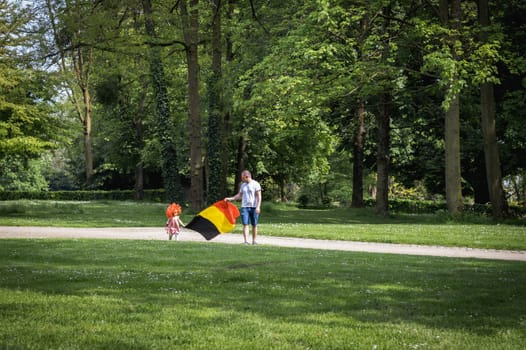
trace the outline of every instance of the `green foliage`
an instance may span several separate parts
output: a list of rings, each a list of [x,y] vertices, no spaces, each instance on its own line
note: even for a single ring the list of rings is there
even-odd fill
[[[398,182],[392,177],[389,184],[389,192],[390,198],[396,199],[423,200],[430,198],[427,190],[425,186],[422,182],[416,182],[414,186],[410,187],[406,187],[402,184]]]
[[[51,108],[54,89],[52,74],[31,61],[30,48],[34,43],[28,32],[31,15],[28,11],[21,9],[17,3],[1,1],[0,10],[2,14],[0,21],[0,40],[2,48],[0,50],[0,114],[0,189],[7,190],[38,190],[47,189],[47,184],[42,174],[43,165],[38,159],[49,150],[57,148],[57,143],[62,140],[64,134],[63,127],[65,126]]]
[[[224,165],[224,148],[226,145],[224,141],[224,132],[225,128],[224,121],[223,112],[220,108],[221,102],[221,95],[220,76],[216,73],[212,73],[209,80],[209,90],[208,95],[210,111],[208,116],[207,143],[207,157],[208,175],[206,201],[209,205],[217,200],[226,196]]]
[[[182,191],[177,160],[177,147],[173,137],[175,133],[175,126],[171,114],[168,94],[163,61],[162,62],[161,51],[159,47],[153,45],[149,48],[150,52],[150,61],[149,61],[151,80],[153,88],[155,104],[156,126],[156,133],[159,139],[161,150],[161,167],[166,195],[166,199],[170,202],[175,201],[182,196]],[[151,40],[156,40],[155,28],[150,12],[147,16],[145,25],[147,34]]]
[[[28,190],[4,190],[0,191],[0,200],[18,200],[22,199],[37,200],[89,201],[96,200],[105,200],[126,201],[134,199],[134,190],[117,190],[109,191],[99,190],[53,191],[37,191],[30,189]],[[164,202],[165,190],[148,190],[144,190],[144,201]]]
[[[44,191],[48,189],[48,184],[43,174],[43,165],[41,161],[32,159],[30,160],[24,160],[19,157],[8,156],[4,158],[0,158],[0,169],[3,169],[0,173],[0,191]]]
[[[213,77],[210,53],[212,2],[199,2],[201,44],[199,48],[202,106],[214,106],[218,101],[213,86],[219,83],[228,115],[229,134],[217,137],[215,110],[202,107],[202,131],[209,148],[206,156],[218,160],[215,152],[220,146],[226,149],[229,174],[237,170],[239,160],[273,186],[266,193],[289,201],[296,195],[307,195],[309,205],[345,205],[351,198],[352,144],[356,129],[353,119],[358,99],[366,102],[365,189],[375,182],[368,177],[375,171],[376,140],[375,119],[383,104],[381,96],[388,94],[392,96],[391,115],[390,171],[400,185],[393,188],[392,197],[414,198],[421,195],[410,190],[416,181],[425,185],[426,198],[440,196],[444,190],[444,172],[443,109],[453,95],[461,94],[463,175],[466,193],[480,192],[483,186],[475,182],[484,169],[479,128],[479,83],[494,82],[497,105],[497,129],[504,176],[523,176],[525,144],[523,129],[525,53],[524,4],[516,0],[492,4],[491,26],[483,30],[478,26],[475,2],[463,2],[462,31],[446,27],[437,16],[437,2],[418,3],[379,1],[359,2],[344,0],[222,2],[223,58],[223,77]],[[153,2],[154,35],[145,35],[142,2],[69,2],[68,11],[57,11],[58,37],[61,47],[80,46],[93,48],[90,79],[93,106],[93,146],[95,157],[95,188],[120,187],[122,178],[132,185],[137,164],[157,174],[163,169],[167,187],[177,186],[176,176],[189,177],[189,129],[187,125],[186,68],[179,9],[166,1]],[[81,147],[72,135],[82,135],[79,125],[56,126],[76,113],[64,99],[64,88],[50,77],[58,47],[49,46],[50,23],[41,10],[47,4],[42,0],[29,2],[35,11],[31,16],[12,2],[1,2],[6,14],[0,20],[0,114],[0,151],[27,158],[39,158],[44,153],[48,167],[66,170],[54,172],[43,169],[49,183],[60,183],[61,174],[84,174]],[[46,187],[38,181],[30,180],[19,167],[6,176],[15,188]],[[23,35],[13,23],[26,23],[31,18],[37,19],[42,31],[26,30],[34,37]],[[52,164],[45,150],[58,146],[62,148]],[[65,181],[68,187],[79,187],[82,177],[78,175],[76,179]],[[246,150],[238,155],[239,139],[249,140]],[[210,173],[216,173],[219,162],[212,162]],[[68,130],[67,142],[62,143],[62,130]],[[53,8],[61,6],[62,1],[50,1]],[[38,70],[43,61],[52,69]],[[211,190],[219,188],[210,181]]]
[[[1,69],[5,65],[0,65],[0,74],[9,77],[10,81],[3,81],[0,85],[0,158],[11,156],[21,157],[25,159],[37,158],[46,151],[55,147],[54,141],[60,138],[59,124],[55,117],[51,115],[48,106],[49,102],[46,89],[51,88],[46,82],[40,80],[45,73],[34,71],[30,69]],[[10,60],[13,68],[16,64]]]
[[[323,119],[324,107],[320,102],[319,86],[311,78],[315,72],[310,61],[304,59],[315,55],[310,46],[312,38],[300,36],[298,32],[292,31],[286,36],[282,37],[264,58],[241,77],[240,87],[236,93],[237,102],[234,106],[244,118],[240,126],[249,138],[249,156],[260,160],[257,166],[259,172],[269,174],[278,183],[294,181],[302,183],[309,176],[326,174],[330,168],[326,159],[333,151],[335,144],[335,138],[331,129]],[[300,14],[296,14],[295,22],[300,20]]]

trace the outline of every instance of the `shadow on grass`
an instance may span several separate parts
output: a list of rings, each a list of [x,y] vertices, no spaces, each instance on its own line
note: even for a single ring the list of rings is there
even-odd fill
[[[440,330],[463,330],[475,335],[491,336],[512,329],[524,329],[526,302],[526,270],[523,263],[485,261],[429,257],[418,257],[263,247],[249,247],[195,243],[183,243],[116,241],[4,240],[0,249],[0,288],[13,292],[28,291],[52,297],[74,296],[70,314],[57,315],[58,322],[74,322],[76,317],[100,313],[93,318],[111,319],[115,322],[136,322],[153,317],[163,309],[176,309],[194,316],[199,327],[213,326],[225,318],[241,318],[257,315],[269,322],[301,325],[345,328],[358,325],[379,325],[394,324],[403,327],[413,324]],[[1,302],[0,311],[14,320],[30,316],[31,310],[19,302]],[[203,316],[210,308],[217,311],[214,317]],[[34,312],[40,306],[29,303]]]

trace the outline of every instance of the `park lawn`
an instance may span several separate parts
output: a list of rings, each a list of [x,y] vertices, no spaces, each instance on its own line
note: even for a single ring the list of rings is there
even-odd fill
[[[317,239],[338,240],[407,244],[435,245],[493,249],[526,250],[526,227],[509,225],[451,224],[417,224],[389,223],[375,224],[365,223],[344,225],[330,224],[261,224],[259,232],[264,235]],[[241,233],[241,228],[237,228],[234,232]]]
[[[522,349],[526,343],[526,271],[524,262],[518,262],[375,254],[300,249],[261,246],[225,245],[189,242],[110,240],[27,240],[5,239],[0,246],[0,345],[6,349],[288,349]]]
[[[395,213],[387,218],[375,216],[371,208],[360,209],[346,208],[320,209],[299,209],[292,206],[264,203],[260,221],[260,231],[261,235],[323,239],[434,245],[456,246],[478,248],[526,250],[526,219],[496,221],[486,217],[471,215],[458,219],[453,219],[443,213],[431,214],[418,214]],[[114,227],[163,227],[165,222],[164,211],[167,205],[160,203],[124,201],[89,201],[91,202],[22,200],[0,202],[0,225],[17,226]],[[187,224],[195,214],[184,208],[182,218]],[[242,228],[238,224],[234,232],[240,233]]]
[[[17,200],[13,201],[0,201],[0,225],[15,226],[44,226],[67,227],[137,227],[160,226],[164,225],[166,218],[164,213],[167,206],[166,204],[151,202],[119,201],[61,201],[29,200]],[[190,217],[188,213],[185,217]]]

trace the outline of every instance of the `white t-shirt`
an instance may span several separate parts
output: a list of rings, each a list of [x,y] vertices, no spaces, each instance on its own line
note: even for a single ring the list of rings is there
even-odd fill
[[[249,207],[256,208],[258,205],[258,200],[256,196],[256,192],[261,191],[261,187],[259,183],[255,180],[251,180],[251,181],[247,183],[243,182],[240,188],[240,192],[242,196],[242,207]]]

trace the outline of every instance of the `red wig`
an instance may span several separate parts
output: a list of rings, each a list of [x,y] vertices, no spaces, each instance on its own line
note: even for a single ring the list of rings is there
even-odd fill
[[[171,218],[182,213],[182,209],[180,205],[176,203],[172,203],[167,207],[166,212],[166,214],[167,218]]]

